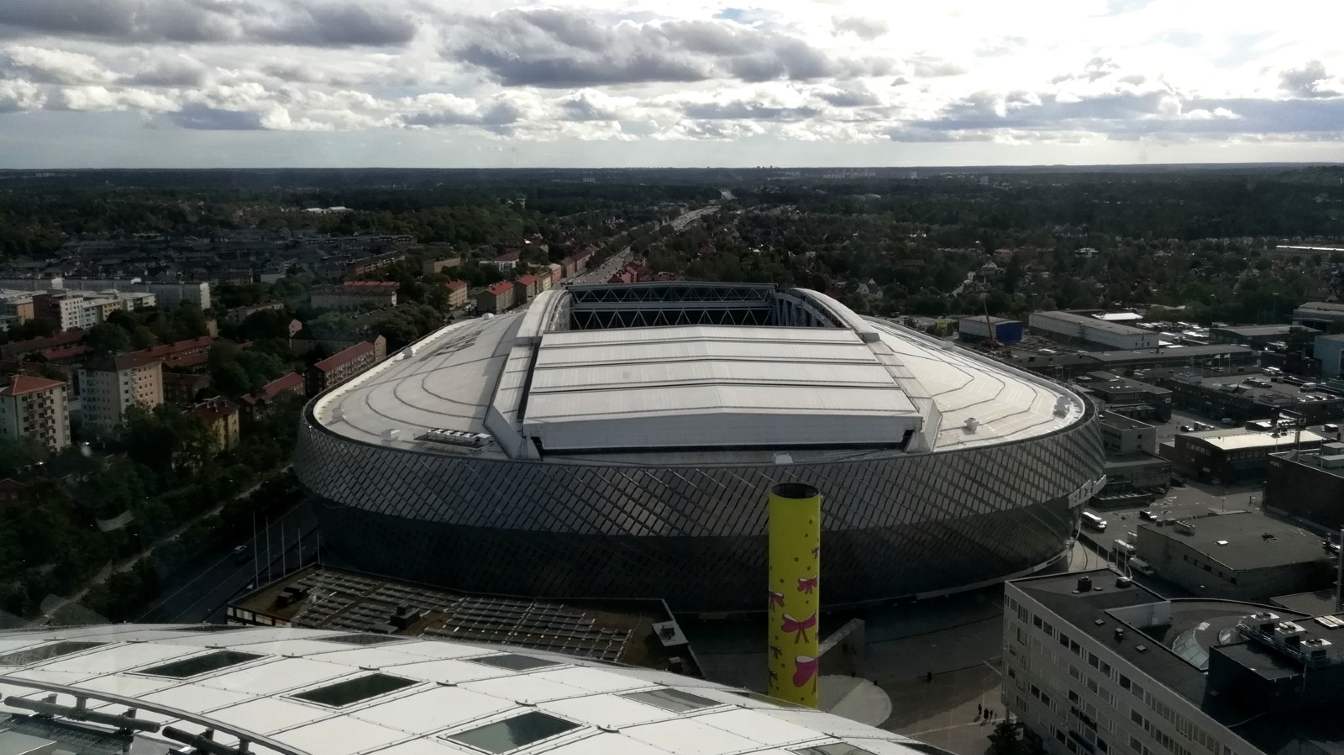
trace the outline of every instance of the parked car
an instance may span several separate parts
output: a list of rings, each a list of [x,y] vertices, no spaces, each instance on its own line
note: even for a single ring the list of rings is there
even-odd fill
[[[1152,510],[1142,510],[1138,512],[1139,518],[1144,521],[1157,521],[1157,516]]]

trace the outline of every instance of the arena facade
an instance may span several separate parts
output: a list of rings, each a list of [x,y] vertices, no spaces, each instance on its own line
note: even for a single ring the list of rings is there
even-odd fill
[[[764,609],[766,492],[775,482],[802,481],[823,491],[823,602],[838,606],[951,592],[1038,570],[1060,556],[1076,526],[1078,508],[1101,484],[1103,454],[1091,404],[1066,388],[884,320],[861,317],[824,293],[769,285],[673,282],[626,285],[584,285],[543,292],[522,312],[459,322],[440,329],[370,370],[309,402],[301,426],[294,469],[317,501],[324,556],[341,566],[482,592],[553,597],[662,597],[677,611]]]

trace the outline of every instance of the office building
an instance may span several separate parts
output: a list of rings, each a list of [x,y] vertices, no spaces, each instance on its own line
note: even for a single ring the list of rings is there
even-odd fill
[[[309,368],[306,378],[306,388],[308,395],[312,396],[341,384],[373,366],[378,360],[375,344],[365,341],[344,348],[330,356],[317,362]]]
[[[1344,444],[1334,441],[1322,444],[1317,450],[1297,452],[1289,451],[1271,454],[1267,461],[1264,507],[1334,532],[1344,525]]]
[[[1080,390],[1104,403],[1108,411],[1137,419],[1164,422],[1170,420],[1172,408],[1172,390],[1103,371],[1093,371],[1076,377]]]
[[[1109,455],[1125,455],[1141,453],[1157,454],[1157,430],[1154,426],[1111,411],[1103,411],[1100,416],[1098,424],[1104,448]]]
[[[501,313],[513,307],[515,300],[515,285],[510,281],[501,281],[488,286],[477,293],[476,300],[478,311],[482,313]]]
[[[340,284],[314,286],[310,293],[311,306],[316,309],[367,309],[397,306],[397,292],[399,284],[394,282],[376,281],[348,281]]]
[[[1003,698],[1008,710],[1036,735],[1049,755],[1255,755],[1259,753],[1337,753],[1344,750],[1344,731],[1337,712],[1344,701],[1344,656],[1334,634],[1344,621],[1283,610],[1268,611],[1262,604],[1206,599],[1168,599],[1107,569],[1088,572],[1025,578],[1008,582],[1005,588]]]
[[[1292,450],[1296,442],[1298,450],[1311,450],[1330,440],[1314,431],[1302,430],[1299,435],[1292,430],[1266,432],[1242,428],[1229,428],[1176,434],[1172,448],[1172,461],[1178,468],[1203,480],[1224,484],[1264,480],[1270,453]]]
[[[958,332],[961,340],[970,341],[982,341],[989,340],[992,328],[993,339],[996,343],[1005,345],[1019,343],[1022,339],[1024,331],[1023,325],[1020,321],[997,317],[989,317],[974,316],[961,318],[958,323]]]
[[[1293,323],[1313,328],[1322,331],[1329,331],[1332,325],[1339,323],[1344,323],[1344,304],[1332,302],[1323,302],[1315,301],[1304,303],[1295,309],[1292,316]]]
[[[818,710],[785,705],[757,693],[667,671],[605,663],[552,650],[375,633],[258,626],[121,624],[112,626],[42,627],[0,632],[0,668],[5,669],[5,701],[0,707],[0,752],[27,755],[74,752],[83,755],[195,753],[278,755],[479,755],[485,753],[653,755],[684,752],[712,755],[918,755],[936,751],[911,738]]]
[[[1172,391],[1173,405],[1208,417],[1229,419],[1236,423],[1278,418],[1283,410],[1300,413],[1309,424],[1317,424],[1344,417],[1344,397],[1321,390],[1319,386],[1307,384],[1297,379],[1278,379],[1260,373],[1244,374],[1218,374],[1206,376],[1196,371],[1169,372],[1161,371],[1146,376],[1153,382]]]
[[[544,597],[657,597],[679,610],[760,610],[760,573],[766,555],[761,520],[766,491],[774,483],[805,479],[826,495],[826,602],[835,605],[942,594],[1041,568],[1064,553],[1082,504],[1100,489],[1103,456],[1092,404],[1073,391],[883,320],[862,318],[824,293],[759,284],[668,282],[627,285],[574,285],[541,293],[523,312],[466,320],[441,328],[350,382],[311,401],[305,411],[293,467],[308,490],[318,498],[325,563],[472,591]]]
[[[1314,328],[1293,324],[1272,324],[1268,325],[1247,325],[1212,327],[1210,331],[1213,342],[1217,344],[1241,344],[1252,348],[1263,349],[1273,344],[1285,342],[1295,336],[1310,336],[1319,333]]]
[[[32,443],[52,453],[58,453],[71,445],[68,387],[66,383],[41,377],[19,374],[8,377],[6,383],[0,389],[0,439]]]
[[[150,411],[163,403],[162,358],[141,352],[132,352],[111,357],[104,357],[89,361],[79,370],[80,410],[83,426],[94,435],[112,435],[117,433],[124,423],[127,410],[134,405]]]
[[[1158,336],[1154,332],[1118,323],[1110,322],[1087,315],[1061,311],[1033,312],[1029,318],[1029,325],[1033,333],[1057,337],[1072,343],[1099,345],[1121,350],[1154,349],[1158,347]]]
[[[1316,335],[1313,345],[1313,357],[1320,362],[1321,373],[1323,377],[1334,378],[1344,378],[1344,334]]]
[[[1198,596],[1244,600],[1266,600],[1272,596],[1300,592],[1329,584],[1332,576],[1331,562],[1317,535],[1257,512],[1241,512],[1202,517],[1137,523],[1136,556],[1148,564],[1158,576]]]

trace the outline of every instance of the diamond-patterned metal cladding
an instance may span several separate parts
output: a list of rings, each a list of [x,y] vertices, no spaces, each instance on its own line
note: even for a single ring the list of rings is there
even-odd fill
[[[855,461],[784,465],[637,466],[459,457],[372,445],[338,435],[314,422],[310,407],[301,424],[294,466],[301,481],[317,498],[325,558],[350,567],[474,591],[548,597],[662,597],[676,610],[764,610],[766,492],[775,483],[798,480],[820,488],[824,497],[825,600],[831,606],[905,597],[987,582],[1042,565],[1060,554],[1074,524],[1068,494],[1101,475],[1103,452],[1091,405],[1084,419],[1055,433],[1023,441],[944,452]]]

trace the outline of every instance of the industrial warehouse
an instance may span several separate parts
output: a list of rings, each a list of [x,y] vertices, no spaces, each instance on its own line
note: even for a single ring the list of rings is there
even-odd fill
[[[823,293],[766,284],[672,283],[576,286],[542,292],[525,311],[448,325],[308,404],[293,468],[316,499],[325,557],[338,566],[474,591],[547,597],[657,597],[676,610],[763,610],[766,492],[777,483],[802,482],[822,494],[827,606],[946,593],[1033,572],[1062,555],[1081,506],[1102,484],[1102,448],[1092,405],[1064,387],[882,320],[863,318]]]

